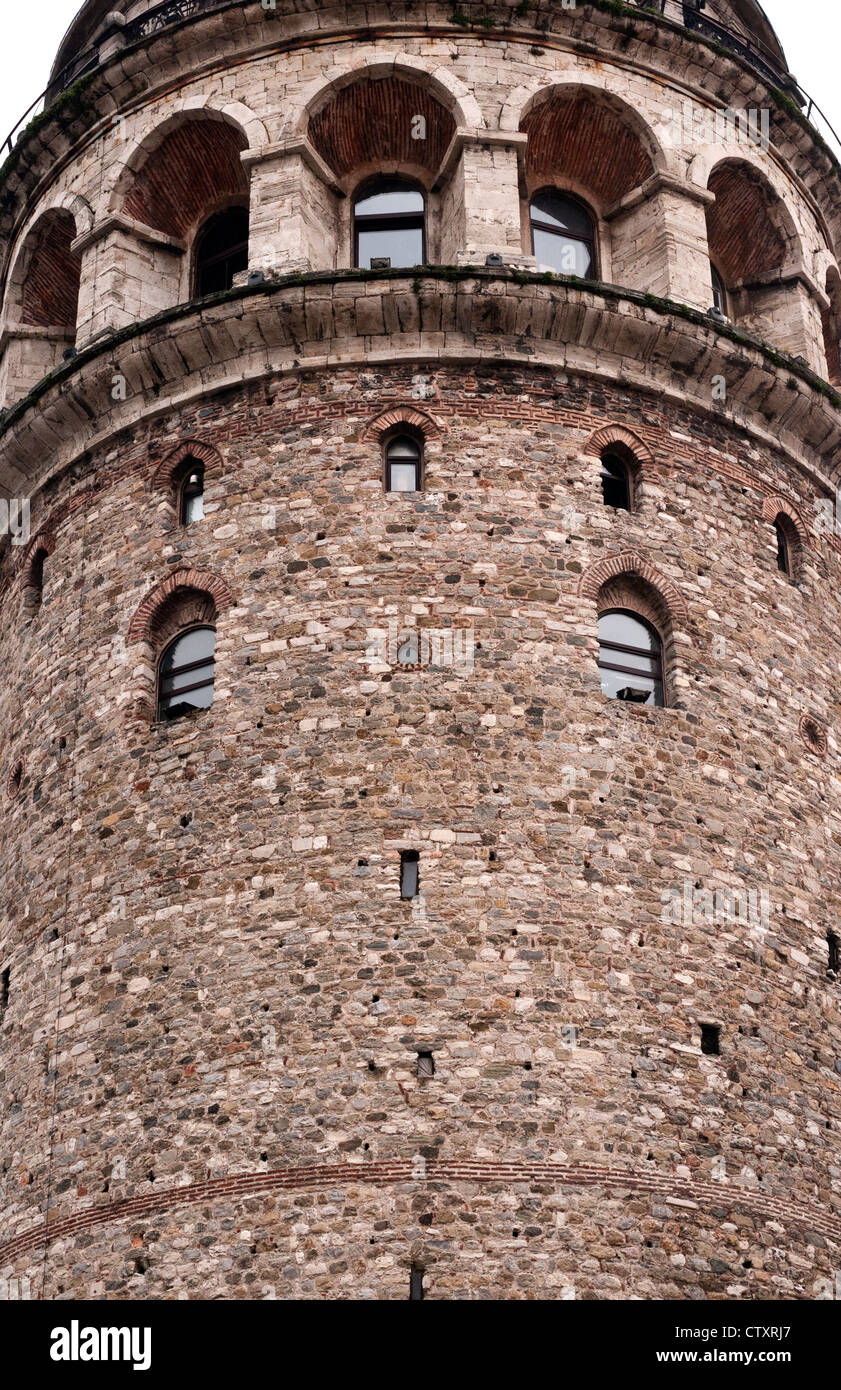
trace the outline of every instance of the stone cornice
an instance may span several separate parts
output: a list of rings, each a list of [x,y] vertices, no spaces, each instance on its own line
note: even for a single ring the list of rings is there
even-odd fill
[[[240,159],[245,168],[250,171],[253,166],[260,164],[295,156],[299,157],[328,188],[339,197],[344,197],[345,193],[335,173],[315,149],[306,136],[294,135],[256,150],[246,150],[241,153]]]
[[[187,244],[183,239],[171,236],[159,230],[120,213],[113,213],[76,238],[71,245],[71,251],[78,256],[92,245],[114,231],[123,231],[139,240],[181,253],[186,252]]]
[[[403,271],[348,271],[285,277],[183,305],[99,340],[46,376],[30,394],[7,412],[0,426],[0,488],[12,495],[30,495],[46,480],[132,426],[234,386],[292,372],[404,360],[515,363],[579,374],[671,399],[744,429],[759,447],[784,450],[818,490],[831,492],[841,474],[841,397],[795,360],[697,311],[617,287],[511,270],[443,267],[419,270],[415,277]],[[714,403],[711,380],[720,375],[727,385],[727,402]],[[118,374],[126,379],[126,400],[114,400],[113,383]]]

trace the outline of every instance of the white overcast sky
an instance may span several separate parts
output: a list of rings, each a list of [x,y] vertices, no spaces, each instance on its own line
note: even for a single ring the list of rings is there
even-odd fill
[[[47,83],[51,63],[63,35],[75,14],[81,9],[81,0],[33,0],[30,5],[17,0],[4,0],[0,6],[0,140],[4,139]],[[785,48],[792,71],[804,88],[821,106],[841,138],[841,82],[839,78],[839,56],[841,52],[841,0],[762,0],[763,6]]]

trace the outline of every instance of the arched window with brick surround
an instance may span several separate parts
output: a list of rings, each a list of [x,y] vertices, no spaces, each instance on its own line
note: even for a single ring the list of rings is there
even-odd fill
[[[763,504],[763,520],[770,525],[770,532],[766,532],[770,544],[773,548],[778,572],[791,581],[798,581],[802,576],[803,561],[808,544],[808,531],[802,517],[794,506],[781,496],[765,497]]]
[[[216,574],[185,568],[175,572],[155,587],[140,604],[129,626],[126,643],[131,650],[131,668],[137,681],[133,710],[139,718],[167,722],[211,707],[214,701],[216,670],[216,636],[219,616],[232,602],[227,584]]]
[[[422,490],[423,482],[423,454],[422,443],[412,434],[400,432],[386,440],[385,451],[385,484],[386,492],[418,492]]]
[[[630,550],[598,560],[580,577],[579,594],[594,604],[598,637],[598,664],[601,689],[605,697],[633,704],[667,706],[675,704],[677,692],[683,680],[679,669],[678,652],[688,645],[689,614],[685,600],[677,587],[651,563]]]

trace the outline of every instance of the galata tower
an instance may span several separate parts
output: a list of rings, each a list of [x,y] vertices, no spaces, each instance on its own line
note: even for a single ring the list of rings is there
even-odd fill
[[[2,254],[0,680],[0,1277],[11,1296],[99,1299],[816,1299],[841,1269],[841,515],[841,170],[757,0],[578,1],[86,0],[60,47],[43,111],[17,132],[0,171]]]

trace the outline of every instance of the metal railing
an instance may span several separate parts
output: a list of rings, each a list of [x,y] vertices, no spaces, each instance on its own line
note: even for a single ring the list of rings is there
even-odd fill
[[[683,23],[686,28],[710,38],[743,60],[771,85],[784,91],[804,110],[806,118],[841,162],[841,138],[815,100],[809,96],[786,70],[778,55],[760,41],[704,15],[691,0],[683,0]],[[111,29],[105,37],[119,33],[129,45],[187,19],[228,6],[233,0],[166,0],[118,29]],[[46,90],[34,101],[7,137],[2,148],[10,153],[27,123],[82,77],[100,67],[101,38],[97,44],[76,55],[55,74]],[[665,14],[667,0],[630,0],[637,8],[657,14]]]

